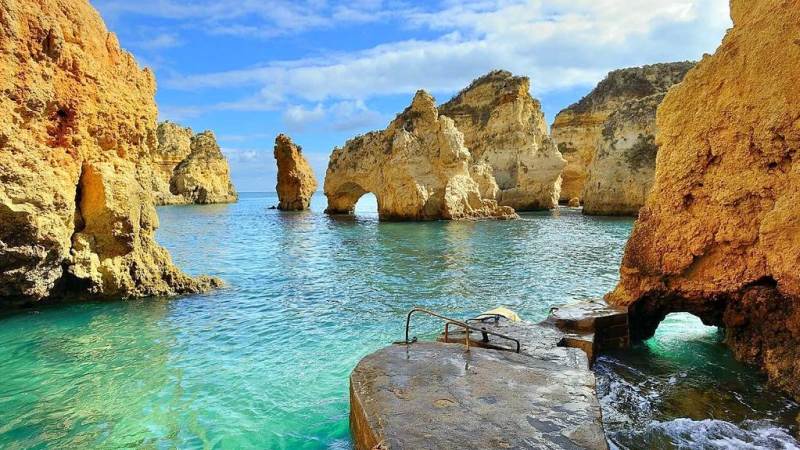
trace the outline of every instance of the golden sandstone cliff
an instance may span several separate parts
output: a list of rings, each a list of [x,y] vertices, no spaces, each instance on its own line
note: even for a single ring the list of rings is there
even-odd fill
[[[278,195],[279,201],[278,209],[290,211],[297,210],[306,210],[310,207],[311,198],[318,187],[317,182],[310,165],[302,153],[302,148],[294,144],[288,136],[281,134],[276,137],[274,151],[274,156],[276,160],[278,170],[276,190]]]
[[[606,120],[628,101],[642,98],[665,92],[673,85],[681,81],[694,62],[679,62],[677,63],[656,64],[636,68],[622,69],[611,72],[596,88],[578,102],[559,112],[551,128],[552,138],[558,145],[558,149],[566,160],[567,164],[562,173],[562,182],[560,196],[560,202],[580,201],[588,175],[588,168],[594,157],[599,140],[603,138]]]
[[[587,178],[582,192],[583,208],[584,214],[597,215],[627,215],[636,216],[643,205],[652,186],[655,172],[655,164],[658,148],[655,142],[656,130],[656,111],[665,94],[657,94],[647,97],[627,101],[607,119],[603,126],[601,137],[597,142],[595,154],[587,169]]]
[[[153,149],[152,162],[154,169],[153,188],[157,204],[185,204],[194,203],[203,204],[235,202],[239,199],[231,180],[229,164],[218,145],[212,131],[207,131],[195,135],[190,128],[167,121],[158,124],[157,135],[158,145]]]
[[[725,326],[726,340],[738,358],[764,367],[772,383],[800,398],[800,201],[800,13],[800,3],[796,0],[731,1],[733,26],[714,55],[705,57],[680,85],[669,92],[658,110],[658,152],[655,182],[625,251],[619,286],[607,298],[612,304],[628,305],[636,338],[651,335],[660,320],[671,311],[689,311],[701,317],[706,323]]]
[[[439,107],[439,113],[454,120],[456,126],[464,135],[464,142],[476,162],[482,162],[489,166],[499,189],[495,197],[500,205],[509,206],[518,211],[554,208],[558,202],[561,180],[561,172],[566,163],[550,138],[540,103],[529,95],[530,84],[528,77],[515,77],[507,71],[494,71],[478,79],[452,99]]]
[[[71,295],[110,296],[144,296],[198,291],[217,283],[209,278],[191,279],[173,266],[168,253],[154,242],[153,235],[158,223],[150,187],[153,175],[148,156],[156,144],[155,80],[150,70],[141,70],[131,55],[120,49],[116,37],[107,31],[98,13],[84,0],[0,0],[0,183],[0,303],[26,302]]]
[[[484,198],[483,193],[496,191],[497,187],[492,178],[486,175],[490,169],[484,167],[474,171],[481,174],[476,181],[471,172],[472,158],[464,143],[463,135],[456,127],[452,119],[439,115],[433,97],[423,91],[418,91],[409,107],[395,118],[384,131],[372,132],[348,141],[344,147],[335,149],[331,155],[323,189],[328,200],[328,212],[334,214],[351,214],[358,199],[369,191],[377,197],[379,215],[382,219],[415,220],[479,218],[512,218],[517,216],[512,208],[499,206],[494,199]]]

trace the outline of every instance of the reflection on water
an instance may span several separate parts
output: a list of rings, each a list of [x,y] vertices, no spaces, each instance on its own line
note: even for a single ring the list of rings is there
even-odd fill
[[[640,449],[645,442],[648,448],[800,448],[794,437],[798,431],[797,417],[800,408],[797,403],[767,388],[764,377],[754,369],[736,362],[723,342],[723,334],[714,327],[703,326],[699,319],[688,314],[672,314],[662,323],[653,338],[637,345],[630,351],[603,356],[597,362],[598,386],[607,431],[613,444],[621,448]]]
[[[417,305],[464,317],[504,304],[533,322],[544,318],[550,306],[602,295],[615,285],[621,252],[631,228],[632,220],[589,218],[572,209],[526,214],[518,221],[382,223],[377,220],[377,205],[366,196],[353,218],[324,216],[324,198],[314,197],[312,211],[288,213],[267,209],[278,200],[269,194],[244,194],[237,205],[159,207],[161,225],[157,239],[170,250],[177,264],[192,274],[210,273],[226,280],[226,288],[209,294],[181,298],[70,305],[0,318],[0,448],[56,447],[233,448],[349,448],[348,415],[348,375],[361,357],[401,337],[406,311]],[[766,397],[762,403],[751,403],[753,414],[729,417],[740,430],[748,427],[739,420],[758,420],[780,414],[781,397]],[[694,393],[678,395],[668,402],[649,402],[655,420],[674,426],[661,418],[687,410],[679,400],[684,397],[701,398]],[[730,358],[700,345],[686,367],[719,357],[719,362],[729,371]],[[602,366],[621,371],[619,378],[651,395],[626,373],[633,362],[612,358]],[[413,333],[422,336],[439,329],[440,324],[421,317]],[[668,383],[667,370],[653,372],[655,379]],[[653,349],[641,364],[656,364]],[[637,427],[649,420],[635,415],[631,422]],[[654,443],[667,434],[651,434]],[[702,402],[717,403],[717,396]]]

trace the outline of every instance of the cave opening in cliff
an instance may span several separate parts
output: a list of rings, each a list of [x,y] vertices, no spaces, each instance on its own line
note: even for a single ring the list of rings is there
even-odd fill
[[[377,198],[373,193],[367,192],[359,198],[355,204],[353,211],[353,215],[360,216],[372,217],[378,215],[378,202]]]
[[[682,297],[668,295],[664,296],[655,295],[642,298],[629,306],[630,339],[634,341],[642,341],[652,338],[668,317],[681,313],[685,317],[692,316],[702,322],[703,326],[718,327],[723,326],[723,319],[728,302],[726,298],[721,296],[700,301],[687,299]]]

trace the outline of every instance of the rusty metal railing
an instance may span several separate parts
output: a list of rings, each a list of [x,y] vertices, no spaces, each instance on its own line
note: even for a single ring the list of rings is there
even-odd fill
[[[447,341],[449,333],[449,327],[451,324],[465,329],[465,343],[468,352],[470,348],[470,331],[475,331],[481,333],[485,342],[488,342],[488,335],[494,336],[511,341],[516,342],[516,353],[520,353],[521,345],[519,340],[502,334],[486,330],[484,326],[480,328],[471,325],[464,321],[452,319],[423,308],[416,307],[408,312],[406,323],[405,332],[405,343],[410,344],[417,340],[415,336],[413,341],[409,339],[410,322],[412,315],[416,312],[420,312],[440,319],[445,321],[445,341]]]

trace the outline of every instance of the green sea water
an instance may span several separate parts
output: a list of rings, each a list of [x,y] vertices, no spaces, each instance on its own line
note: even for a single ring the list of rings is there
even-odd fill
[[[158,241],[169,249],[177,265],[192,274],[213,274],[225,280],[228,286],[212,293],[178,298],[76,304],[27,310],[0,318],[0,448],[195,448],[348,449],[348,375],[361,357],[402,337],[405,314],[412,306],[423,306],[457,317],[466,317],[502,304],[515,310],[528,321],[542,320],[551,306],[602,295],[615,285],[621,254],[633,223],[630,219],[589,218],[574,209],[525,214],[518,221],[379,223],[374,200],[359,203],[357,217],[329,217],[323,214],[324,198],[315,197],[311,212],[287,213],[267,209],[278,202],[273,194],[244,194],[236,205],[161,207]],[[718,341],[716,333],[690,321],[679,321],[630,354],[606,357],[600,364],[600,387],[613,445],[623,448],[678,448],[683,441],[666,431],[637,432],[657,423],[694,427],[711,413],[693,405],[665,405],[656,399],[671,397],[648,379],[668,381],[675,374],[691,396],[715,383],[716,371],[740,369]],[[729,390],[750,386],[742,402],[751,413],[723,417],[751,445],[765,429],[779,437],[780,449],[795,446],[791,422],[798,406],[765,388],[757,373],[744,367]],[[679,336],[693,329],[701,343],[688,354],[657,340],[674,325]],[[645,395],[648,412],[625,408],[621,399],[629,389]],[[420,318],[414,334],[430,337],[441,325]],[[759,420],[761,425],[749,430],[746,420]]]

